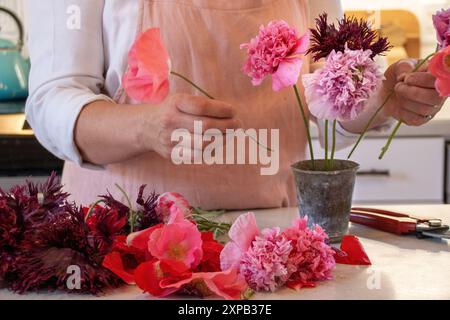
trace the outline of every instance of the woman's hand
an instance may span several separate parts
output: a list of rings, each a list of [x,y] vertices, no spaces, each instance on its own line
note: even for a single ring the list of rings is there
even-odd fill
[[[190,133],[190,139],[183,139],[184,144],[181,147],[185,150],[191,149],[191,156],[196,152],[202,151],[205,146],[211,142],[204,142],[202,135],[194,134],[194,121],[202,121],[202,133],[209,129],[217,129],[224,133],[229,129],[234,129],[239,128],[241,124],[236,118],[236,111],[234,107],[227,103],[217,100],[213,100],[203,97],[184,94],[176,94],[169,97],[159,106],[154,110],[149,110],[148,116],[144,115],[142,125],[140,131],[140,138],[146,150],[152,150],[166,158],[170,158],[173,148],[180,143],[171,139],[175,130],[180,129],[187,129]],[[201,146],[201,150],[195,149],[195,146]],[[193,143],[196,139],[199,143]]]
[[[228,104],[217,100],[212,100],[202,97],[183,94],[176,94],[168,97],[161,105],[119,105],[109,101],[99,100],[86,105],[82,110],[77,120],[74,131],[74,139],[83,161],[99,165],[105,165],[125,161],[153,150],[166,158],[170,158],[173,146],[178,142],[172,142],[171,136],[175,129],[185,128],[193,133],[194,121],[202,121],[203,132],[208,129],[215,128],[225,133],[226,129],[232,129],[240,127],[240,123],[236,118],[235,108]],[[203,142],[202,135],[191,135],[191,139],[201,139],[201,149],[205,147],[210,142]],[[194,149],[195,143],[187,143],[181,148],[186,149]],[[193,155],[200,150],[194,150]]]
[[[441,97],[435,88],[435,77],[427,71],[427,64],[424,64],[417,72],[411,73],[418,62],[412,59],[402,60],[390,66],[385,74],[386,78],[383,84],[382,94],[385,98],[394,89],[394,94],[389,100],[384,109],[384,114],[402,121],[408,125],[415,126],[419,126],[424,124],[431,120],[441,109],[446,99]]]

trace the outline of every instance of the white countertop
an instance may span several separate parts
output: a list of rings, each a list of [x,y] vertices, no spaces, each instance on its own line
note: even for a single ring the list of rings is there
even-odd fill
[[[272,294],[255,294],[254,299],[396,299],[450,299],[450,243],[445,240],[441,241],[433,239],[418,239],[413,236],[399,236],[353,224],[350,228],[350,234],[358,236],[372,262],[372,266],[358,266],[338,265],[333,274],[334,280],[322,282],[315,288],[309,288],[296,291],[289,289],[282,289]],[[147,294],[142,294],[138,288],[129,286],[115,290],[104,295],[97,297],[60,293],[51,293],[31,294],[20,296],[5,290],[0,290],[0,299],[151,299]],[[286,227],[299,214],[295,207],[285,209],[263,210],[255,211],[260,228],[275,226]],[[450,206],[440,205],[417,205],[413,206],[379,206],[383,208],[390,209],[428,217],[441,218],[446,224],[450,224]],[[239,213],[230,213],[225,216],[224,220],[230,221],[236,218]]]

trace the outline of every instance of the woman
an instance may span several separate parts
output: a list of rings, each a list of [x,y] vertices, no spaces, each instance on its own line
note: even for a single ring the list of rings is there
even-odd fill
[[[76,202],[89,203],[108,189],[114,193],[115,182],[133,195],[141,184],[147,184],[157,192],[174,191],[181,193],[194,205],[207,209],[219,208],[234,209],[295,206],[296,200],[293,180],[289,165],[304,158],[306,142],[300,114],[291,90],[273,93],[269,82],[255,88],[241,71],[245,53],[238,46],[254,36],[260,25],[274,19],[283,19],[303,33],[314,23],[314,18],[324,11],[333,19],[343,16],[340,1],[336,0],[153,0],[72,0],[69,8],[65,1],[55,0],[28,1],[29,29],[29,47],[32,64],[29,98],[26,109],[27,117],[41,143],[57,156],[67,160],[62,180]],[[202,120],[205,128],[217,128],[223,131],[228,128],[280,129],[280,171],[275,176],[262,176],[257,165],[176,165],[169,159],[172,148],[171,133],[178,128],[193,129],[193,120]],[[383,86],[371,101],[367,112],[356,120],[339,124],[338,137],[341,147],[354,142],[355,134],[361,131],[368,118],[390,90],[395,89],[395,95],[374,123],[374,129],[382,127],[393,118],[400,119],[410,125],[421,125],[427,122],[439,111],[443,101],[435,90],[433,76],[425,70],[411,74],[415,61],[401,61],[389,67]],[[194,89],[179,79],[171,78],[171,91],[169,97],[159,105],[142,104],[131,105],[120,83],[127,66],[127,54],[137,34],[151,27],[159,27],[170,56],[173,70],[188,76],[219,99],[214,101],[198,95]],[[302,72],[309,73],[315,67],[305,62]]]

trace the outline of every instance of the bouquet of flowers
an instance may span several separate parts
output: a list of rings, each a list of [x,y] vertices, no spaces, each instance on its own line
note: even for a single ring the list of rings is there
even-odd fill
[[[356,264],[371,264],[358,240],[350,235],[344,239],[340,250],[331,247],[326,243],[327,235],[320,227],[308,228],[306,218],[294,220],[293,226],[282,231],[278,228],[258,230],[253,212],[240,216],[232,226],[205,218],[202,211],[191,207],[186,199],[175,193],[166,193],[159,196],[153,193],[144,198],[145,185],[141,188],[134,208],[115,199],[108,193],[90,207],[77,206],[69,201],[56,177],[54,173],[47,181],[40,185],[30,183],[12,188],[9,192],[0,191],[0,278],[8,288],[19,293],[45,290],[49,291],[60,290],[68,292],[97,294],[126,284],[135,285],[155,297],[165,297],[173,294],[203,297],[213,295],[227,299],[248,298],[253,291],[273,291],[284,285],[293,288],[310,287],[319,281],[330,279],[335,263]],[[79,286],[72,287],[68,285],[73,267],[79,270]],[[229,230],[230,241],[225,246],[213,236]]]
[[[365,21],[346,17],[339,21],[337,26],[333,23],[329,24],[327,20],[327,14],[323,13],[317,20],[316,29],[311,29],[311,41],[310,34],[306,33],[299,38],[296,29],[290,26],[284,21],[271,21],[266,27],[261,26],[258,36],[240,47],[247,49],[247,59],[242,70],[251,77],[253,85],[259,85],[267,75],[272,75],[273,86],[274,92],[286,87],[293,86],[306,131],[312,165],[315,170],[315,162],[309,129],[309,122],[300,97],[297,86],[301,71],[302,63],[301,54],[312,54],[313,60],[318,61],[322,59],[326,59],[324,67],[311,74],[304,75],[302,79],[305,90],[306,102],[312,115],[325,121],[325,161],[327,170],[332,169],[335,150],[335,138],[336,122],[355,119],[364,109],[369,98],[381,84],[383,77],[381,70],[374,60],[376,56],[382,54],[389,49],[389,44],[386,38],[378,37],[376,32],[371,30],[370,26]],[[328,141],[328,121],[333,121],[333,139],[330,156]]]

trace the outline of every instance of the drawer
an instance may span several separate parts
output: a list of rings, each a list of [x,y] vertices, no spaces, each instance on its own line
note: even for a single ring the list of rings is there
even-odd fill
[[[354,202],[377,203],[444,203],[444,180],[445,142],[443,138],[398,138],[394,139],[388,152],[382,160],[378,160],[379,152],[387,140],[383,138],[365,139],[358,147],[351,160],[358,162],[360,166],[355,187]],[[351,147],[336,152],[336,159],[346,159]],[[316,139],[315,143],[315,153],[318,158],[323,158],[323,150]]]

